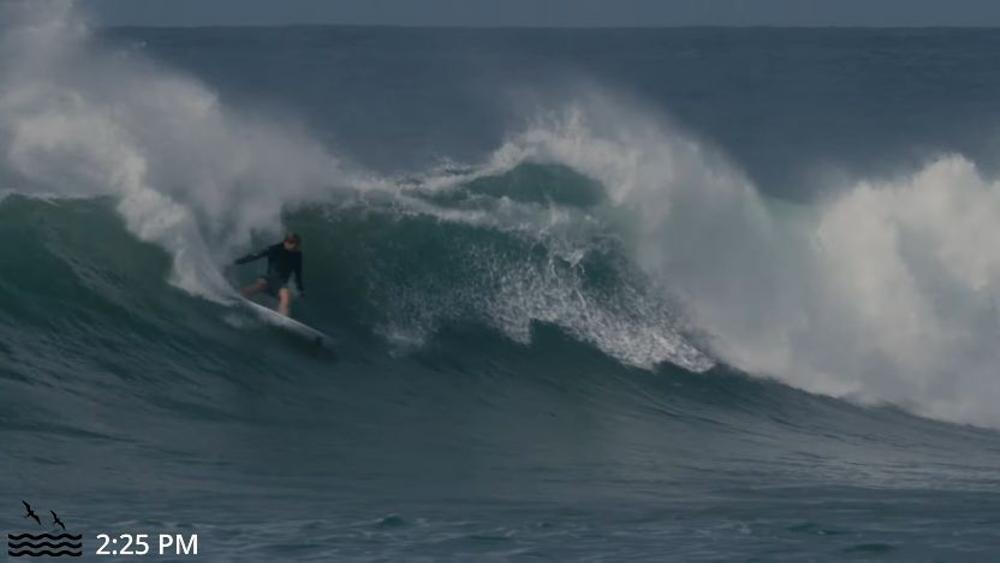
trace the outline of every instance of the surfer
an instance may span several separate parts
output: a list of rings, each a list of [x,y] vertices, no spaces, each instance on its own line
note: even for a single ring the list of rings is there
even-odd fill
[[[268,262],[267,274],[257,279],[255,283],[242,289],[243,296],[249,298],[258,293],[265,291],[279,300],[278,312],[288,317],[292,296],[287,284],[290,278],[294,274],[299,296],[304,298],[304,291],[302,279],[302,266],[301,237],[295,233],[289,233],[283,241],[256,253],[252,253],[236,260],[235,264],[239,265],[248,263],[266,257]]]

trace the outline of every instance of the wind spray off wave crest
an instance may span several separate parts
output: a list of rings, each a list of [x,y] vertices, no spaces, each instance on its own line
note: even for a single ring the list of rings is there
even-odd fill
[[[212,91],[193,79],[162,68],[134,52],[100,46],[72,1],[20,1],[6,5],[0,63],[4,71],[0,83],[0,145],[5,171],[21,191],[80,196],[109,195],[117,198],[119,210],[133,233],[170,251],[174,260],[173,282],[192,293],[217,297],[229,291],[223,280],[214,274],[214,264],[249,242],[251,230],[279,231],[282,209],[318,198],[346,173],[337,158],[302,132],[226,108]]]
[[[621,249],[631,243],[633,222],[602,195],[592,193],[597,178],[610,199],[625,199],[625,194],[615,193],[615,173],[635,170],[631,155],[621,158],[614,143],[592,135],[582,110],[573,109],[540,118],[532,128],[514,135],[480,165],[424,176],[396,194],[394,213],[413,225],[402,225],[395,237],[383,227],[381,234],[393,240],[393,247],[409,243],[415,246],[406,256],[422,256],[421,237],[433,240],[435,256],[393,265],[392,270],[408,272],[409,281],[388,287],[381,283],[373,284],[381,310],[394,312],[381,329],[393,341],[421,343],[444,322],[474,320],[494,327],[517,342],[530,343],[533,323],[540,322],[555,325],[628,365],[651,368],[665,361],[701,373],[716,364],[698,345],[685,321],[683,305],[637,269]],[[399,253],[399,248],[386,248],[379,260],[391,263],[385,256]],[[422,217],[445,223],[434,226],[420,224]],[[567,175],[549,164],[557,164],[576,171]],[[623,189],[645,189],[641,179]],[[427,234],[433,230],[460,234],[447,236]]]
[[[649,109],[608,96],[588,98],[512,140],[494,155],[491,168],[509,168],[528,161],[561,164],[600,181],[608,195],[603,217],[625,241],[635,262],[680,309],[691,328],[719,359],[753,373],[772,375],[801,388],[873,402],[891,402],[936,418],[998,426],[995,404],[1000,397],[995,375],[1000,324],[996,303],[1000,293],[1000,258],[990,241],[1000,238],[1000,187],[961,156],[947,156],[931,162],[911,176],[894,181],[866,182],[844,187],[838,196],[809,204],[795,204],[765,199],[749,180],[717,154],[686,136]]]
[[[762,314],[790,295],[775,288],[794,285],[765,263],[773,258],[771,253],[780,242],[772,220],[754,188],[735,168],[649,111],[622,103],[619,98],[599,91],[566,105],[564,109],[542,112],[529,128],[510,137],[482,166],[455,176],[437,176],[424,183],[434,190],[448,190],[474,182],[481,177],[507,174],[529,163],[564,166],[596,181],[605,194],[603,198],[589,198],[588,207],[549,201],[549,205],[505,202],[499,211],[490,214],[488,222],[498,228],[528,234],[564,256],[572,250],[593,254],[596,240],[612,240],[625,251],[628,263],[620,265],[620,273],[638,265],[639,269],[618,287],[633,297],[604,305],[619,313],[606,315],[631,328],[626,331],[606,331],[644,351],[640,354],[627,354],[628,362],[646,367],[665,360],[699,372],[710,368],[715,362],[695,347],[710,343],[725,358],[735,358],[734,348],[766,349],[763,339],[768,327],[759,325]],[[499,225],[495,225],[509,208],[538,210],[533,219],[520,214]],[[722,324],[741,337],[723,339],[714,329]],[[619,348],[598,337],[605,351]],[[761,297],[755,301],[740,300],[753,292]],[[744,314],[731,315],[729,309],[737,304]],[[531,290],[524,295],[547,295],[553,292]]]

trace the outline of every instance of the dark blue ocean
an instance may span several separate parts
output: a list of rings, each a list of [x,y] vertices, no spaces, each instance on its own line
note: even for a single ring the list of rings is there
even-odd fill
[[[1000,31],[940,29],[424,29],[344,27],[105,29],[78,5],[21,3],[0,8],[0,524],[10,534],[50,532],[52,509],[81,540],[85,560],[352,561],[989,561],[1000,559],[1000,309],[1000,72]],[[336,350],[323,350],[237,306],[233,286],[256,278],[262,265],[230,266],[236,257],[276,241],[289,229],[303,236],[305,296],[293,304],[293,317],[336,338]],[[98,554],[99,534],[197,534],[199,556]],[[26,519],[21,500],[31,503],[42,522]]]

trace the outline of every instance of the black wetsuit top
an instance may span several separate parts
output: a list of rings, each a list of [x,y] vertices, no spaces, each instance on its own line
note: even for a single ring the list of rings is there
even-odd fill
[[[285,248],[283,243],[278,243],[259,252],[249,254],[235,261],[236,264],[245,264],[266,257],[268,261],[267,273],[266,277],[269,285],[284,285],[289,279],[294,273],[297,287],[300,292],[304,291],[302,279],[302,256],[301,251],[290,251]],[[270,289],[277,291],[276,286]]]

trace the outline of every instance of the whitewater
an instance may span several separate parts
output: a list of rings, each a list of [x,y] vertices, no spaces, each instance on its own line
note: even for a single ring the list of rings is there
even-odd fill
[[[1000,502],[997,474],[1000,259],[1000,193],[990,101],[1000,90],[986,53],[1000,38],[991,30],[454,30],[329,27],[164,29],[105,29],[75,2],[3,3],[0,45],[0,433],[3,439],[2,525],[14,532],[24,495],[64,509],[87,534],[138,527],[199,530],[211,560],[471,560],[988,559],[1000,552],[992,527]],[[236,256],[277,240],[288,229],[303,235],[308,298],[296,304],[295,316],[342,343],[334,359],[233,308],[232,282],[249,282],[258,271],[228,266]]]

